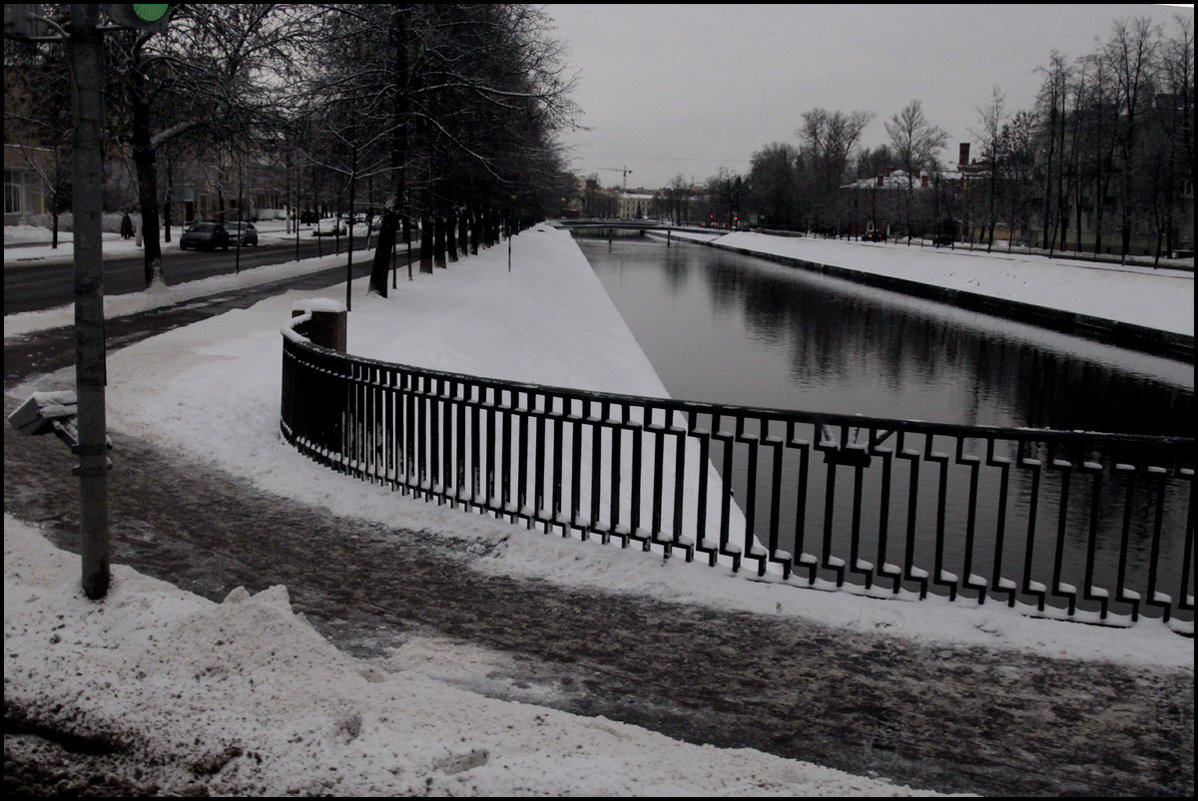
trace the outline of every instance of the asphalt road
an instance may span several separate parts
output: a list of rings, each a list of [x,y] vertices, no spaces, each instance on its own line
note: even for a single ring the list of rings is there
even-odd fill
[[[477,692],[528,701],[527,688],[544,688],[548,706],[628,722],[689,742],[751,748],[928,789],[1002,796],[1091,795],[1191,796],[1194,791],[1193,672],[1064,660],[996,650],[931,646],[871,633],[849,633],[807,622],[716,610],[488,574],[473,568],[486,544],[432,541],[396,526],[374,525],[260,493],[233,478],[146,442],[112,432],[114,469],[109,480],[112,560],[217,601],[239,584],[252,592],[285,583],[295,607],[340,649],[363,658],[377,655],[417,633],[474,642],[510,655],[512,667],[496,671]],[[59,547],[73,550],[79,526],[72,456],[52,437],[22,437],[5,426],[5,512],[38,524]],[[77,744],[77,732],[46,730],[5,704],[5,788],[31,792],[83,788],[119,751],[98,755]],[[5,343],[5,387],[72,363],[72,331],[60,328]],[[110,349],[234,306],[252,304],[256,296],[241,295],[109,321]],[[337,283],[339,270],[305,281]],[[145,794],[150,788],[130,785],[122,794]],[[106,732],[105,741],[119,744],[121,732]],[[6,412],[21,401],[6,394]]]
[[[269,243],[225,251],[181,251],[176,242],[163,245],[163,276],[167,284],[171,285],[262,266],[295,260],[297,249],[296,243]],[[4,267],[4,315],[57,307],[74,302],[74,265],[69,261],[32,261],[27,263],[6,259]],[[142,291],[145,287],[143,258],[139,252],[136,256],[104,259],[104,295],[117,295]],[[329,255],[337,252],[338,244],[331,237],[320,241],[306,234],[300,236],[299,248],[300,258],[309,258],[320,254]],[[348,240],[342,237],[339,247],[341,253],[347,252]]]

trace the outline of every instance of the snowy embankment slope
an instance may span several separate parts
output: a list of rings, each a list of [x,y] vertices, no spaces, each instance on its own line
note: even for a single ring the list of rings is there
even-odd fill
[[[866,243],[808,237],[781,237],[739,231],[712,240],[718,246],[769,256],[810,262],[963,293],[972,293],[1001,300],[1194,337],[1194,271],[1102,264],[1075,260],[951,249],[937,249],[894,243]]]

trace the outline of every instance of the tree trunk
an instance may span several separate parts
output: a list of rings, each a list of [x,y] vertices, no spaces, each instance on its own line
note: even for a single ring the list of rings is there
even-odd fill
[[[423,273],[433,273],[433,226],[431,218],[426,215],[422,215],[420,226],[420,271]]]
[[[391,209],[386,209],[382,217],[373,258],[369,287],[369,291],[374,292],[385,298],[388,296],[388,292],[386,279],[392,251],[396,243],[399,221],[398,215]]]
[[[458,262],[456,232],[457,222],[455,214],[451,206],[447,213],[446,224],[446,243],[448,260],[451,262]]]
[[[434,263],[437,268],[447,268],[446,250],[447,246],[446,231],[446,221],[444,216],[440,214],[436,214],[433,218],[433,237]]]
[[[370,290],[387,297],[386,275],[395,241],[400,214],[404,211],[406,200],[406,165],[408,146],[408,136],[407,125],[409,113],[407,42],[408,37],[405,16],[409,6],[402,4],[393,4],[389,36],[395,58],[395,78],[396,100],[393,112],[393,129],[390,143],[391,151],[390,158],[393,175],[393,183],[389,206],[385,212],[373,260],[370,281]],[[410,239],[408,217],[403,218],[405,240]]]
[[[134,91],[132,95],[132,123],[131,127],[132,153],[136,168],[144,245],[143,257],[145,286],[148,288],[163,281],[162,270],[162,255],[158,236],[159,220],[157,194],[157,176],[155,154],[151,139],[149,105],[142,98],[142,92]]]

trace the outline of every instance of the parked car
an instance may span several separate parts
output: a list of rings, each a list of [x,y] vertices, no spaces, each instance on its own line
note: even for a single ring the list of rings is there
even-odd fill
[[[305,210],[300,213],[300,221],[302,225],[315,224],[318,220],[318,216],[315,210]]]
[[[941,233],[939,234],[935,234],[932,239],[932,243],[935,247],[950,246],[954,243],[951,234]]]
[[[236,222],[232,222],[225,225],[230,237],[231,243],[243,246],[258,246],[258,231],[252,223],[244,222],[240,223]]]
[[[366,213],[359,212],[352,215],[352,221],[350,214],[345,213],[339,216],[342,224],[347,224],[351,223],[355,225],[362,225],[373,224],[373,216]]]
[[[875,229],[875,230],[868,231],[862,235],[862,241],[883,242],[887,239],[885,232],[880,230]]]
[[[316,225],[312,232],[312,236],[347,236],[348,230],[343,221],[324,219],[317,221]]]
[[[179,245],[182,250],[197,249],[214,250],[218,248],[227,250],[230,243],[230,237],[223,225],[213,222],[197,222],[188,227],[180,237]]]

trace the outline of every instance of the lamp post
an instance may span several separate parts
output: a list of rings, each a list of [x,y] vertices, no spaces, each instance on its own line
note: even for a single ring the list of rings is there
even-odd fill
[[[74,182],[73,203],[74,225],[76,377],[79,464],[76,471],[80,479],[82,583],[86,596],[93,600],[106,596],[110,581],[107,485],[108,464],[105,407],[106,366],[104,333],[102,247],[101,243],[103,86],[102,35],[98,28],[99,6],[94,4],[72,4],[67,50],[73,77],[74,104],[76,111],[72,173]]]

